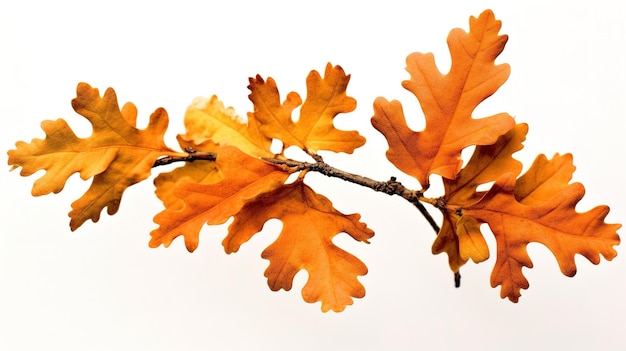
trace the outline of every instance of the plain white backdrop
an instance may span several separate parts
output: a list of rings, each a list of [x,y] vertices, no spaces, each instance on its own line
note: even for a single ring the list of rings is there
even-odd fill
[[[417,189],[417,183],[391,166],[384,157],[387,147],[383,137],[369,123],[374,98],[401,99],[414,129],[423,125],[417,101],[399,85],[407,76],[404,59],[411,51],[434,52],[441,71],[448,69],[447,33],[456,26],[468,30],[468,18],[490,8],[501,21],[510,41],[498,61],[512,64],[512,75],[504,86],[476,110],[476,117],[505,111],[531,126],[524,150],[515,155],[528,167],[536,155],[572,152],[577,169],[573,179],[584,183],[588,192],[577,208],[582,212],[602,203],[612,207],[607,223],[626,221],[626,148],[622,139],[626,129],[626,10],[621,1],[529,1],[512,3],[496,1],[317,1],[313,2],[275,1],[17,1],[0,4],[0,150],[13,149],[15,141],[43,137],[40,121],[64,117],[80,136],[89,135],[89,124],[70,109],[77,82],[83,81],[101,89],[115,87],[121,104],[130,100],[138,106],[141,126],[156,107],[165,107],[171,118],[167,143],[175,148],[175,134],[183,132],[182,117],[194,97],[216,95],[243,116],[251,109],[246,86],[251,75],[274,76],[283,97],[291,90],[305,95],[305,77],[311,69],[323,70],[327,62],[340,65],[353,76],[347,92],[358,101],[357,111],[337,119],[339,127],[359,130],[369,141],[353,155],[323,154],[330,164],[383,181],[394,175],[407,186]],[[70,204],[90,185],[73,175],[61,194],[32,198],[29,191],[38,174],[24,179],[6,166],[0,177],[3,188],[0,235],[0,350],[313,350],[345,348],[367,350],[496,350],[617,349],[626,343],[626,263],[621,246],[617,259],[595,266],[578,256],[578,274],[573,279],[563,276],[548,249],[533,243],[528,248],[536,267],[525,271],[531,285],[517,305],[500,299],[498,290],[488,286],[493,260],[464,266],[462,287],[456,290],[444,256],[429,253],[435,235],[417,211],[405,201],[322,176],[308,175],[306,181],[346,213],[358,212],[376,233],[371,245],[356,244],[341,234],[336,242],[368,264],[369,274],[361,278],[368,294],[341,313],[320,313],[320,305],[303,303],[299,293],[307,274],[298,275],[291,292],[270,292],[262,273],[268,264],[259,253],[276,238],[281,223],[271,222],[236,254],[226,255],[220,245],[227,226],[205,227],[198,250],[190,255],[179,238],[168,248],[148,249],[149,233],[155,226],[151,218],[162,209],[149,179],[125,192],[119,213],[86,223],[73,234],[68,228]]]

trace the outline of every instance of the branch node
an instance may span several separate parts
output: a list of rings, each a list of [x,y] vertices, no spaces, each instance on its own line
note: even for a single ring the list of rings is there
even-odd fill
[[[438,198],[437,198],[435,203],[435,207],[443,211],[446,211],[447,209],[447,201],[444,197],[440,197]]]
[[[318,163],[324,163],[322,156],[321,156],[318,154],[314,153],[310,153],[310,156]]]

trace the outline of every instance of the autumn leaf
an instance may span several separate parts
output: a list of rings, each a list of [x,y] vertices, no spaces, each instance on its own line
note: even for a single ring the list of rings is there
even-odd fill
[[[531,205],[525,205],[516,199],[516,182],[514,174],[508,173],[501,177],[479,201],[462,209],[463,217],[467,216],[488,224],[495,236],[497,248],[497,257],[490,284],[494,287],[501,285],[501,295],[516,303],[521,295],[520,290],[529,288],[529,284],[522,271],[523,267],[533,268],[533,265],[526,248],[530,242],[537,242],[546,246],[555,256],[563,274],[570,277],[576,274],[575,254],[580,254],[594,264],[599,264],[601,255],[609,261],[617,255],[613,247],[621,242],[616,231],[622,225],[605,223],[604,219],[610,210],[607,206],[598,206],[587,212],[580,213],[574,208],[584,195],[584,188],[581,183],[564,184],[562,180],[548,181],[549,185],[542,184],[542,179],[526,182],[525,187],[537,189],[545,193],[552,193],[552,197],[541,203],[533,201]],[[532,174],[542,173],[541,169],[528,171]],[[556,169],[550,163],[546,163],[549,168]]]
[[[515,198],[522,204],[530,206],[541,204],[551,199],[561,191],[568,187],[574,171],[573,158],[571,154],[561,155],[557,154],[549,161],[544,154],[539,154],[525,174],[517,179],[515,186]]]
[[[101,98],[98,90],[85,83],[80,83],[77,87],[77,97],[71,102],[75,111],[87,119],[92,124],[93,134],[87,138],[78,138],[63,119],[43,121],[42,128],[46,134],[45,140],[33,139],[30,144],[21,141],[16,143],[16,149],[8,152],[9,158],[8,162],[13,168],[22,167],[21,176],[27,176],[44,169],[46,173],[33,184],[32,195],[37,196],[60,192],[71,175],[77,171],[84,180],[94,177],[92,184],[85,194],[72,204],[70,228],[74,231],[89,219],[97,222],[102,210],[106,207],[109,215],[115,214],[118,210],[123,192],[130,186],[147,178],[154,163],[158,157],[165,155],[178,155],[164,144],[163,136],[168,125],[168,116],[164,109],[159,108],[151,115],[148,127],[142,130],[136,128],[137,109],[132,103],[127,103],[120,112],[115,91],[109,87]]]
[[[184,236],[186,248],[191,252],[197,248],[199,240],[199,231],[204,224],[214,225],[223,223],[242,209],[246,201],[266,192],[270,192],[283,184],[289,174],[278,167],[248,155],[231,146],[224,146],[219,148],[214,166],[218,168],[223,178],[220,182],[206,184],[190,181],[171,181],[171,176],[164,181],[156,180],[157,191],[166,206],[170,206],[155,216],[154,220],[160,227],[151,232],[150,247],[156,247],[162,244],[167,248],[174,239],[180,235]],[[162,189],[167,186],[171,189]]]
[[[184,183],[209,184],[217,183],[223,179],[223,175],[214,161],[204,161],[202,162],[187,162],[182,166],[175,169],[169,172],[160,174],[155,178],[154,183],[156,188],[155,193],[162,202],[166,208],[173,210],[183,209],[184,205],[184,200],[177,197],[173,193],[175,189]],[[217,153],[220,147],[209,139],[200,144],[196,144],[186,140],[179,134],[177,138],[182,149],[186,149],[190,148],[196,151]]]
[[[246,122],[236,115],[233,108],[225,108],[222,102],[218,100],[215,95],[208,99],[204,98],[199,98],[195,100],[187,110],[185,115],[184,122],[186,130],[186,134],[181,137],[185,140],[200,144],[207,140],[211,140],[221,145],[231,145],[236,147],[252,156],[261,157],[272,157],[273,155],[270,149],[272,140],[261,132],[259,128],[259,122],[252,116]]]
[[[249,96],[254,105],[254,112],[249,114],[249,120],[257,120],[260,129],[266,137],[278,139],[283,142],[284,148],[295,146],[314,154],[321,150],[350,153],[365,143],[365,138],[355,131],[346,131],[335,129],[333,122],[334,118],[340,113],[352,112],[356,106],[356,100],[346,95],[346,88],[351,76],[345,74],[342,68],[338,66],[333,66],[329,63],[326,67],[325,76],[321,77],[317,71],[311,71],[306,80],[307,84],[307,97],[303,104],[299,94],[292,92],[288,94],[286,100],[281,104],[279,93],[275,82],[271,77],[265,81],[258,75],[254,78],[250,78],[249,88],[251,92]],[[292,111],[302,104],[298,120],[294,122],[292,118]]]
[[[353,239],[367,243],[374,234],[365,224],[359,221],[360,215],[356,214],[346,215],[336,210],[327,198],[316,193],[300,180],[270,192],[265,193],[246,204],[236,216],[223,243],[227,253],[235,252],[256,233],[260,231],[267,220],[276,218],[282,221],[283,228],[278,239],[262,252],[262,257],[269,260],[270,264],[265,272],[270,288],[275,291],[282,289],[287,290],[291,289],[294,276],[302,269],[308,272],[309,278],[302,291],[303,299],[310,303],[321,301],[323,312],[330,310],[339,312],[352,303],[352,297],[359,298],[365,296],[365,289],[356,277],[367,274],[367,268],[360,260],[336,246],[332,241],[333,237],[342,232],[349,234]]]
[[[447,206],[464,207],[479,200],[485,192],[476,191],[478,186],[497,180],[501,174],[510,172],[516,175],[522,170],[522,164],[513,158],[512,154],[522,149],[528,129],[527,124],[517,124],[514,128],[499,138],[494,144],[485,146],[477,146],[471,158],[455,179],[443,179],[445,194],[442,200]],[[466,217],[461,218],[456,212],[448,210],[443,210],[443,224],[432,248],[433,255],[446,252],[449,258],[449,265],[453,272],[458,272],[460,267],[470,259],[477,263],[484,261],[489,257],[489,252],[486,242],[479,229],[480,225],[476,220]]]
[[[451,179],[443,178],[444,187],[446,202],[452,204],[465,205],[479,200],[483,193],[477,191],[478,186],[492,182],[498,179],[501,174],[509,172],[518,175],[521,171],[523,166],[521,162],[513,158],[512,155],[523,148],[523,143],[526,137],[528,130],[528,125],[524,123],[514,125],[516,126],[505,134],[500,137],[494,144],[476,147],[475,151],[465,167],[459,173],[455,179]]]
[[[472,113],[479,103],[494,93],[508,78],[510,70],[507,64],[495,65],[494,61],[504,48],[508,37],[504,35],[498,35],[502,23],[495,19],[493,13],[487,10],[477,18],[471,17],[469,34],[460,29],[453,29],[448,37],[452,65],[449,73],[443,75],[437,68],[432,54],[413,53],[407,57],[407,69],[412,79],[403,82],[403,87],[412,92],[419,101],[426,120],[425,130],[418,132],[412,131],[407,125],[401,103],[395,100],[390,102],[382,97],[375,99],[372,125],[385,136],[390,146],[386,156],[397,168],[419,180],[424,188],[428,188],[430,175],[434,173],[453,180],[460,170],[462,163],[460,156],[461,150],[471,145],[491,145],[502,135],[512,128],[515,123],[507,113],[501,113],[493,116],[477,119],[472,118]]]

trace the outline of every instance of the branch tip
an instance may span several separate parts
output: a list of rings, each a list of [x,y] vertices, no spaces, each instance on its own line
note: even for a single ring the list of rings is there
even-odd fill
[[[165,165],[170,164],[176,162],[193,162],[197,160],[214,161],[217,159],[217,154],[212,152],[199,152],[194,149],[190,147],[185,147],[184,151],[189,154],[186,156],[167,156],[157,159],[154,163],[152,167],[156,167]]]

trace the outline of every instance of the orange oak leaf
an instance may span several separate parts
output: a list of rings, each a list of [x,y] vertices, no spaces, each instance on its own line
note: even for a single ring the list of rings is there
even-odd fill
[[[212,225],[224,223],[232,216],[238,213],[247,201],[259,195],[273,190],[281,186],[290,174],[278,167],[248,155],[233,146],[221,146],[217,152],[218,156],[215,165],[224,177],[220,182],[205,184],[190,181],[170,182],[157,182],[157,186],[170,186],[174,189],[159,189],[164,205],[171,205],[155,216],[154,221],[160,226],[151,232],[150,247],[156,247],[162,244],[167,248],[174,239],[180,235],[184,236],[186,248],[191,252],[197,248],[199,241],[199,232],[204,223]]]
[[[598,264],[601,256],[610,261],[617,254],[613,247],[621,242],[616,231],[622,226],[618,224],[606,224],[604,220],[610,209],[606,206],[599,206],[581,214],[574,209],[584,194],[584,187],[579,182],[563,186],[561,181],[549,182],[559,190],[546,190],[549,186],[540,191],[554,194],[544,202],[525,205],[515,198],[516,182],[514,174],[508,173],[497,180],[491,189],[477,202],[461,209],[463,217],[467,216],[488,224],[495,236],[497,247],[497,258],[491,277],[492,288],[501,285],[501,297],[517,302],[521,294],[521,289],[527,289],[529,284],[522,271],[523,267],[533,268],[533,265],[526,248],[530,242],[537,242],[546,246],[555,256],[563,274],[570,277],[576,274],[575,255],[580,254],[594,264]],[[528,187],[538,189],[542,188],[541,180],[525,183]]]
[[[174,190],[181,184],[189,182],[199,184],[211,184],[216,183],[223,179],[223,175],[214,161],[205,161],[201,162],[187,162],[182,166],[175,169],[169,172],[160,174],[155,178],[154,183],[156,188],[155,193],[167,209],[178,210],[184,208],[184,200],[179,198],[174,195]],[[179,134],[177,138],[182,149],[190,148],[197,151],[204,152],[218,152],[219,146],[210,140],[206,140],[201,144],[195,144],[186,140]]]
[[[263,251],[262,257],[269,260],[270,264],[265,273],[270,287],[273,291],[291,289],[294,277],[302,268],[308,272],[309,278],[302,291],[303,299],[310,303],[321,301],[323,312],[330,310],[339,312],[352,303],[352,297],[361,299],[365,294],[365,289],[356,277],[367,274],[367,268],[359,259],[334,245],[332,238],[342,232],[349,234],[353,239],[367,243],[374,234],[365,224],[360,222],[360,214],[346,215],[336,210],[327,198],[316,193],[300,180],[260,196],[252,201],[247,202],[230,226],[228,236],[224,239],[223,244],[227,253],[235,252],[256,233],[260,231],[267,220],[276,218],[282,221],[283,228],[277,240]]]
[[[521,203],[529,206],[541,204],[549,200],[567,187],[574,171],[573,158],[571,154],[561,155],[557,154],[549,161],[544,154],[539,154],[529,169],[525,174],[518,178],[515,187],[515,198]]]
[[[186,134],[181,137],[186,140],[199,144],[207,140],[211,140],[221,145],[232,145],[253,156],[262,157],[272,157],[273,155],[270,149],[272,140],[263,134],[259,128],[259,122],[252,116],[248,119],[247,123],[237,116],[232,108],[225,108],[222,102],[218,100],[215,95],[208,99],[204,98],[199,98],[195,100],[187,110],[185,115],[184,122],[186,129]]]
[[[484,193],[477,191],[477,186],[497,180],[501,174],[510,172],[516,175],[522,170],[522,164],[513,158],[512,154],[522,149],[528,129],[527,124],[517,124],[514,128],[499,138],[494,144],[485,146],[477,146],[471,158],[455,179],[443,178],[445,194],[442,200],[446,205],[458,207],[466,206],[479,200]],[[455,272],[471,258],[476,264],[489,258],[489,251],[485,240],[480,231],[480,223],[470,217],[462,217],[453,211],[443,210],[443,223],[440,231],[433,244],[432,251],[434,255],[444,252],[448,255],[450,268]]]
[[[412,131],[407,125],[401,103],[395,100],[390,102],[382,97],[377,98],[374,103],[373,126],[385,136],[390,146],[386,156],[398,169],[416,178],[424,188],[428,188],[430,174],[434,173],[453,180],[461,169],[462,163],[460,156],[461,150],[471,145],[490,145],[515,125],[514,121],[506,112],[479,119],[472,118],[472,113],[479,103],[494,93],[509,77],[510,68],[507,64],[495,65],[494,61],[502,51],[508,38],[506,35],[498,35],[502,23],[495,19],[493,13],[487,10],[477,18],[471,17],[469,34],[458,28],[451,31],[448,37],[448,41],[452,62],[449,73],[443,75],[437,68],[432,54],[413,53],[407,57],[407,69],[412,79],[403,82],[403,87],[412,92],[419,101],[426,120],[425,130],[418,132]]]
[[[89,219],[98,222],[101,211],[106,207],[109,215],[115,214],[118,210],[123,192],[130,186],[149,177],[152,166],[159,157],[165,155],[175,156],[179,154],[168,148],[163,141],[163,136],[168,125],[168,117],[165,109],[159,108],[151,115],[148,127],[142,130],[136,128],[137,109],[132,103],[127,103],[120,111],[114,90],[109,87],[101,98],[98,90],[85,83],[80,83],[77,87],[77,97],[71,101],[75,111],[86,118],[92,124],[93,134],[87,138],[78,138],[64,119],[43,121],[42,128],[46,134],[46,139],[33,139],[30,144],[21,141],[16,143],[16,149],[8,152],[9,158],[8,162],[13,168],[22,167],[21,176],[28,176],[40,170],[46,170],[45,174],[34,183],[32,194],[36,196],[60,192],[71,175],[78,172],[83,180],[94,177],[92,184],[85,194],[72,204],[70,227],[74,231]]]
[[[356,100],[346,95],[346,89],[350,76],[345,74],[340,66],[333,66],[328,63],[323,79],[317,71],[311,71],[306,80],[307,84],[307,97],[303,104],[299,95],[294,92],[289,93],[285,101],[281,104],[278,90],[275,82],[271,77],[265,81],[258,75],[254,78],[250,78],[249,88],[252,93],[248,96],[254,105],[254,112],[249,114],[249,120],[257,120],[262,133],[270,138],[274,138],[283,142],[284,148],[295,146],[311,153],[316,153],[321,150],[350,153],[365,143],[365,139],[356,131],[345,131],[336,129],[332,122],[339,113],[345,113],[353,111],[356,106]],[[292,111],[302,103],[298,121],[293,122],[292,117]]]

